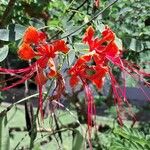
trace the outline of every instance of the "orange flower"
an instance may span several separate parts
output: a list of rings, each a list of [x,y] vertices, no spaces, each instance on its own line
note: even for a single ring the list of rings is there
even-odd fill
[[[29,79],[30,76],[33,76],[36,72],[35,80],[37,84],[39,91],[39,107],[41,114],[41,115],[43,119],[42,102],[43,104],[42,97],[42,88],[43,86],[47,81],[50,78],[56,77],[58,74],[56,70],[55,64],[53,60],[53,59],[56,55],[57,54],[55,53],[60,51],[64,53],[67,53],[69,49],[67,46],[67,45],[64,40],[57,40],[54,42],[49,44],[46,40],[47,37],[45,33],[37,30],[37,29],[31,26],[26,29],[26,30],[23,37],[23,41],[18,51],[18,55],[21,59],[26,60],[33,59],[33,58],[37,59],[35,63],[31,64],[30,68],[29,77],[25,77],[27,78],[25,79]],[[50,71],[46,74],[43,70],[47,67],[49,67]],[[17,83],[17,84],[21,83],[26,80],[22,80]],[[61,93],[62,92],[59,92],[59,96]],[[33,49],[32,47],[33,45]]]
[[[61,51],[59,52],[67,53],[69,49],[66,44],[64,40],[56,40],[53,44],[56,51]]]
[[[93,27],[91,26],[89,26],[86,30],[86,31],[83,38],[83,42],[86,43],[90,43],[92,39],[94,36],[95,31]]]
[[[84,78],[84,80],[89,80],[94,84],[95,84],[98,89],[102,88],[104,78],[108,70],[107,67],[104,67],[100,64],[92,65],[87,64],[87,63],[91,63],[92,64],[93,60],[94,53],[93,52],[89,52],[89,53],[80,57],[76,62],[74,66],[70,69],[68,73],[71,75],[70,82],[70,84],[73,88],[73,86],[77,85],[78,81],[79,83],[79,78]]]
[[[31,26],[27,28],[24,34],[23,38],[23,42],[31,44],[32,43],[37,43],[38,41],[38,32],[36,28],[32,26]]]
[[[108,41],[113,41],[115,38],[115,33],[107,26],[105,26],[105,30],[102,32],[103,40]]]
[[[23,43],[19,48],[18,52],[17,52],[19,57],[24,60],[28,60],[34,58],[36,54],[35,53],[31,46],[29,44]]]

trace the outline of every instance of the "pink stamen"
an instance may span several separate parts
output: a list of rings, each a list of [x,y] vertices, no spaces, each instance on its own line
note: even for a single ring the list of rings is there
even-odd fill
[[[43,85],[38,85],[39,95],[39,102],[38,100],[39,104],[38,103],[39,107],[39,109],[41,116],[42,121],[44,119],[43,106],[43,92],[42,94]]]

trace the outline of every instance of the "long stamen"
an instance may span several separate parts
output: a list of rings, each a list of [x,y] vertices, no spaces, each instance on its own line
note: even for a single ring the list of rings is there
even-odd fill
[[[93,116],[93,115],[95,111],[94,102],[94,98],[92,94],[91,90],[89,86],[86,82],[85,80],[80,77],[83,83],[84,88],[86,96],[87,102],[87,114],[88,112],[87,116],[88,115],[87,119],[88,129],[89,138],[91,138],[91,132],[92,128],[91,128],[93,125],[93,118],[92,120]]]
[[[14,87],[25,82],[25,81],[29,79],[33,76],[35,71],[33,70],[31,70],[28,74],[23,76],[21,80],[17,81],[18,82],[11,84],[13,85],[7,86],[5,87],[0,89],[2,91],[4,91]]]
[[[111,61],[114,65],[118,66],[120,69],[125,71],[130,75],[131,75],[132,78],[135,79],[138,77],[136,76],[132,73],[130,72],[132,72],[136,73],[145,84],[149,87],[150,87],[150,83],[146,81],[145,81],[143,77],[141,79],[141,75],[139,71],[133,67],[128,64],[127,61],[123,61],[120,59],[122,58],[118,57],[115,59],[108,57],[106,58]],[[140,85],[141,92],[142,91],[146,98],[150,101],[150,98],[146,93]],[[149,77],[149,74],[147,73],[142,72],[145,73],[143,74]],[[125,63],[123,67],[121,64],[122,61],[123,63],[126,62]]]

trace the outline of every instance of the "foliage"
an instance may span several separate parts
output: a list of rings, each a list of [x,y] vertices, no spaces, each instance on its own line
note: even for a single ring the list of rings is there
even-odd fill
[[[123,49],[123,58],[139,64],[145,71],[150,72],[149,62],[150,36],[150,15],[148,7],[150,3],[149,0],[141,1],[143,0],[115,0],[114,2],[106,0],[101,0],[99,6],[97,5],[95,0],[85,0],[81,1],[77,0],[16,0],[11,0],[7,1],[3,0],[0,3],[0,60],[1,66],[6,67],[15,68],[12,58],[14,57],[15,63],[20,65],[22,61],[15,57],[19,45],[26,43],[22,37],[24,36],[24,32],[29,26],[33,26],[37,28],[38,32],[42,32],[48,34],[44,42],[50,42],[63,39],[68,44],[69,42],[69,52],[65,54],[61,53],[58,54],[54,62],[57,60],[57,68],[59,72],[61,72],[66,79],[66,84],[68,84],[68,75],[66,75],[66,70],[74,64],[77,59],[79,60],[85,57],[88,52],[89,47],[84,43],[81,42],[81,38],[85,32],[85,27],[92,25],[96,29],[95,34],[100,38],[101,34],[105,27],[104,24],[108,24],[116,34],[114,41],[119,49]],[[112,123],[108,123],[110,119],[109,117],[105,125],[101,125],[102,119],[98,125],[98,132],[90,134],[86,130],[85,125],[88,119],[92,119],[86,116],[86,103],[83,99],[83,89],[87,87],[82,88],[80,84],[74,89],[67,88],[66,93],[63,93],[63,98],[68,100],[73,109],[73,111],[62,104],[48,99],[53,94],[53,96],[58,88],[60,94],[64,88],[61,84],[63,83],[63,79],[55,77],[53,80],[47,82],[46,88],[47,93],[43,92],[44,103],[47,107],[52,106],[49,110],[54,109],[56,105],[67,111],[67,114],[63,111],[58,112],[53,110],[51,113],[46,111],[46,107],[44,107],[45,111],[49,116],[44,121],[44,125],[39,121],[38,117],[39,109],[33,111],[32,105],[28,105],[24,110],[13,107],[21,101],[13,104],[1,111],[0,116],[0,149],[20,149],[27,149],[25,148],[36,149],[61,148],[71,150],[89,148],[92,143],[93,149],[116,150],[131,149],[141,149],[146,150],[150,149],[149,140],[149,133],[144,133],[139,129],[125,127],[121,128],[117,126],[113,127]],[[34,68],[35,72],[29,78],[28,76],[29,81],[25,82],[26,90],[25,94],[26,98],[21,100],[28,103],[30,96],[28,96],[29,86],[30,82],[37,86],[38,78],[35,82],[32,77],[39,71],[46,73],[50,73],[51,68],[43,67],[42,70],[36,70],[36,66],[32,67],[32,63],[37,60],[36,54],[32,61],[28,63],[24,63],[25,66],[29,66],[31,73]],[[95,98],[96,96],[96,105],[112,105],[112,89],[108,86],[108,94],[103,97],[103,92],[97,91],[95,86],[87,84],[91,87]],[[120,70],[114,66],[118,63],[111,59],[110,67],[114,69],[116,80],[123,80],[120,73]],[[135,86],[138,84],[132,79],[136,76],[131,76],[133,78],[127,77],[127,82],[129,86]],[[27,127],[20,134],[14,132],[13,129],[17,131],[14,125],[24,128],[26,122]],[[9,77],[5,76],[0,81],[0,85],[3,86],[9,84],[7,81]],[[110,110],[110,116],[116,117],[122,126],[122,122],[114,110]],[[127,105],[129,106],[127,102],[124,104],[118,98],[117,107],[120,112],[122,106]],[[33,47],[34,53],[38,52],[36,46],[41,44],[34,43],[30,43]],[[20,74],[9,72],[9,74],[19,76]],[[89,90],[87,93],[87,99],[91,96]],[[91,121],[87,129],[90,129],[93,122]],[[22,119],[25,112],[26,114],[26,120]],[[88,66],[91,65],[96,65],[87,61]],[[9,115],[14,109],[14,116]],[[104,47],[110,42],[106,40]],[[144,81],[149,80],[148,77],[141,80]],[[139,73],[139,68],[137,67],[135,71]],[[113,76],[111,76],[113,83],[115,82]],[[0,99],[4,93],[0,92]],[[39,63],[41,66],[47,63]],[[39,85],[40,95],[42,92]],[[2,81],[6,78],[6,83]],[[94,63],[93,56],[91,60]],[[55,87],[52,85],[57,85],[61,85]],[[43,75],[39,77],[43,79]],[[146,75],[143,73],[142,77]],[[108,107],[106,107],[107,111],[108,113]],[[111,101],[111,103],[106,103]]]
[[[149,130],[144,133],[141,129],[140,125],[136,128],[130,128],[128,123],[127,122],[124,124],[128,125],[121,128],[115,123],[115,127],[113,121],[112,123],[108,122],[111,119],[107,118],[106,117],[105,124],[103,119],[99,117],[97,121],[98,123],[103,122],[104,125],[101,124],[99,127],[99,130],[95,132],[92,139],[93,147],[93,149],[97,150],[101,149],[105,150],[122,149],[132,149],[130,150],[137,149],[146,149],[148,150],[150,146],[149,143],[149,138],[150,134]],[[24,110],[22,106],[17,106],[19,107],[12,107],[14,108],[7,112],[7,126],[3,127],[3,131],[5,132],[5,137],[9,139],[10,141],[10,145],[7,142],[7,146],[11,146],[10,147],[10,149],[14,149],[16,145],[18,149],[22,147],[28,147],[30,140],[27,131],[24,131],[24,123],[25,125],[24,116]],[[71,124],[75,122],[76,120],[67,112],[63,112],[62,110],[58,110],[57,115],[64,127],[61,130],[63,138],[63,143],[59,144],[66,149],[70,150],[71,149],[76,149],[80,147],[83,149],[85,145],[84,137],[83,136],[83,132],[81,128],[85,128],[84,126],[75,128],[71,128]],[[35,140],[35,144],[34,148],[44,149],[45,148],[53,147],[54,149],[58,146],[55,138],[60,142],[59,137],[58,135],[55,136],[54,134],[50,132],[52,126],[53,129],[55,125],[52,122],[53,118],[47,118],[44,122],[44,126],[40,126],[41,129],[47,129],[48,131],[44,133],[39,133],[37,134],[37,138]],[[70,124],[70,129],[67,130],[65,127],[68,124]],[[9,132],[10,137],[6,137],[6,133],[9,131]],[[145,125],[149,129],[149,124],[144,123],[144,127]],[[4,120],[6,121],[5,115]],[[4,137],[2,140],[5,141]],[[19,117],[14,117],[17,115]]]
[[[140,56],[144,55],[141,53],[147,53],[148,55],[150,54],[146,52],[150,49],[150,44],[149,40],[150,38],[149,34],[150,36],[149,30],[150,32],[149,20],[150,16],[148,7],[150,3],[148,0],[145,1],[139,0],[138,1],[134,0],[126,1],[128,0],[124,0],[119,2],[118,2],[115,7],[114,7],[110,10],[109,11],[109,16],[104,16],[107,18],[105,19],[104,17],[105,22],[106,22],[115,29],[116,32],[118,32],[118,36],[122,38],[123,42],[124,48],[128,50],[127,54],[125,55],[127,58],[136,62],[143,61],[141,58],[146,59],[146,58]]]

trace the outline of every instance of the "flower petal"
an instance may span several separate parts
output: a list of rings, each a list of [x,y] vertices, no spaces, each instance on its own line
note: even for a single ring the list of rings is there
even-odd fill
[[[79,78],[78,77],[74,75],[75,76],[71,76],[70,81],[71,82],[69,82],[71,87],[75,87],[78,83],[79,82]]]
[[[36,28],[32,26],[29,26],[26,30],[23,37],[23,42],[30,44],[33,43],[38,43],[38,32]]]
[[[118,53],[119,55],[119,49],[115,43],[114,42],[110,42],[106,48],[106,55],[113,57],[115,57]]]
[[[50,58],[48,62],[48,66],[50,67],[50,72],[48,73],[48,77],[51,78],[56,76],[57,74],[57,73],[56,69],[55,64],[52,58]]]
[[[53,45],[54,45],[55,50],[58,51],[65,53],[67,53],[69,51],[69,47],[67,47],[67,45],[64,40],[56,40]]]
[[[36,54],[35,53],[31,46],[29,44],[23,43],[19,48],[18,52],[17,52],[19,57],[24,60],[28,60],[34,58]]]
[[[86,31],[82,40],[84,43],[90,43],[90,42],[92,39],[94,35],[95,31],[93,27],[91,26],[89,26],[86,30]]]
[[[37,85],[44,85],[48,79],[46,76],[46,75],[43,70],[44,69],[39,69],[39,67],[37,73],[35,77],[35,81]]]
[[[105,41],[111,41],[115,39],[115,33],[107,26],[105,26],[105,29],[102,33],[103,39],[105,39]]]

